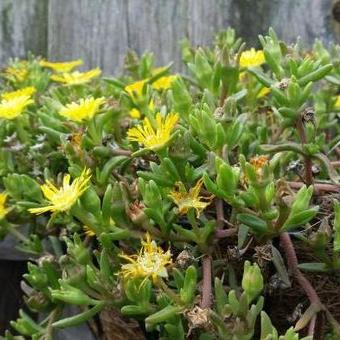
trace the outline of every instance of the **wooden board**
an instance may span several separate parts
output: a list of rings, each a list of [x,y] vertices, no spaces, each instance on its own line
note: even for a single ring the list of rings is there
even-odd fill
[[[216,32],[228,26],[233,26],[237,31],[249,44],[258,44],[257,35],[265,33],[271,25],[285,41],[293,42],[299,35],[305,43],[310,45],[316,37],[328,42],[339,38],[339,24],[334,21],[332,11],[333,0],[195,0],[0,0],[0,65],[10,57],[16,56],[23,57],[30,50],[36,54],[48,55],[50,60],[65,60],[77,58],[85,59],[85,68],[100,66],[107,75],[121,71],[125,54],[128,49],[136,50],[139,54],[147,50],[155,53],[158,65],[162,65],[174,60],[176,69],[180,69],[180,52],[179,41],[187,37],[195,46],[209,43]]]

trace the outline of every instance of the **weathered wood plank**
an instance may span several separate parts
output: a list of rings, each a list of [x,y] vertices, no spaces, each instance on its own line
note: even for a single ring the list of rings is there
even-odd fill
[[[82,57],[85,61],[86,67],[93,67],[99,65],[107,73],[116,72],[121,69],[124,55],[129,48],[135,50],[140,54],[147,50],[155,53],[158,64],[164,64],[172,60],[178,70],[180,63],[180,52],[179,41],[186,37],[196,45],[206,44],[210,42],[215,32],[229,26],[235,27],[237,31],[249,44],[258,44],[257,35],[266,33],[268,27],[273,26],[282,38],[289,41],[294,41],[299,34],[307,44],[311,44],[317,36],[326,41],[334,39],[332,27],[331,8],[332,0],[288,0],[284,1],[274,0],[255,1],[251,0],[218,0],[212,1],[198,0],[50,0],[49,13],[49,58],[58,60]]]
[[[124,56],[128,48],[127,27],[127,2],[119,0],[49,0],[49,14],[48,55],[50,60],[65,60],[81,58],[85,61],[85,68],[99,66],[107,73],[113,73],[113,71],[117,71],[122,64]]]
[[[139,54],[147,50],[154,52],[159,65],[174,61],[175,68],[179,69],[181,60],[179,41],[186,37],[196,45],[202,45],[210,42],[215,32],[232,25],[249,44],[258,44],[257,35],[265,33],[271,25],[285,41],[293,42],[299,34],[306,44],[311,44],[316,37],[329,41],[340,38],[338,31],[331,15],[333,0],[263,0],[259,1],[249,0],[216,0],[212,1],[200,0],[0,0],[0,65],[10,57],[24,57],[29,50],[36,54],[45,55],[48,49],[48,57],[53,60],[64,60],[76,58],[84,58],[86,68],[100,66],[108,75],[121,70],[125,53],[130,49],[136,50]]]
[[[41,55],[45,56],[47,51],[47,16],[48,0],[0,0],[0,66],[7,62],[8,58],[18,57],[21,58],[25,57],[29,51],[37,55]]]

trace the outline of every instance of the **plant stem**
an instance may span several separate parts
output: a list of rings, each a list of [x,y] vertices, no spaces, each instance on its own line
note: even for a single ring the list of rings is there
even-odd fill
[[[224,213],[223,200],[217,197],[215,205],[216,207],[216,229],[218,230],[222,230],[224,225]]]
[[[238,230],[237,228],[232,228],[228,229],[221,229],[223,230],[217,229],[215,232],[215,237],[218,239],[226,238],[232,236],[236,234]]]
[[[332,161],[331,163],[334,168],[340,168],[340,161]]]
[[[288,233],[286,232],[280,235],[280,243],[284,250],[286,255],[288,267],[289,267],[296,279],[302,288],[305,292],[311,304],[314,304],[320,307],[320,309],[324,309],[324,308],[317,293],[313,287],[310,282],[301,272],[298,267],[298,262],[294,246]],[[312,318],[309,329],[309,333],[313,334],[315,326],[316,320]]]
[[[288,264],[288,266],[305,292],[309,299],[311,303],[320,305],[322,304],[315,290],[307,278],[301,272],[298,267],[298,262],[294,246],[288,233],[285,232],[280,235],[280,242],[285,252]]]
[[[220,96],[219,101],[219,106],[222,107],[223,107],[225,101],[227,96],[227,90],[224,85],[222,87]]]
[[[210,308],[211,304],[212,288],[212,259],[210,255],[204,255],[202,261],[203,278],[202,293],[202,298],[200,306],[203,309]]]
[[[340,185],[323,183],[314,183],[313,185],[315,193],[316,192],[322,191],[331,192],[339,192],[340,190]],[[301,188],[304,184],[305,183],[299,182],[287,182],[288,185],[293,189],[297,189]]]
[[[305,154],[304,158],[305,174],[305,181],[307,186],[309,186],[314,183],[313,182],[312,163],[311,158]],[[307,140],[301,115],[297,118],[296,126],[298,133],[300,137],[301,145],[306,144]]]
[[[30,239],[25,236],[20,232],[13,226],[9,224],[8,227],[8,231],[19,240],[25,243],[28,243]]]

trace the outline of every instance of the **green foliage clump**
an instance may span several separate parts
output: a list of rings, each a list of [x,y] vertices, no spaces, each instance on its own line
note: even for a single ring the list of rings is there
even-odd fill
[[[214,46],[194,48],[187,42],[182,43],[183,61],[187,68],[186,74],[171,74],[171,65],[155,67],[152,53],[139,58],[133,52],[126,55],[124,73],[120,78],[101,77],[99,68],[85,72],[73,71],[81,62],[52,63],[31,56],[25,61],[13,60],[1,74],[0,129],[1,140],[0,161],[0,238],[12,234],[18,238],[18,247],[31,255],[24,278],[26,310],[20,310],[20,316],[5,335],[5,339],[20,339],[13,332],[35,339],[52,339],[54,331],[99,319],[98,315],[109,311],[137,321],[142,332],[157,334],[159,339],[251,339],[274,340],[312,339],[321,314],[327,319],[324,335],[340,337],[340,327],[325,301],[321,300],[309,280],[310,270],[329,276],[336,286],[336,274],[340,268],[339,138],[340,86],[339,46],[326,50],[318,40],[308,52],[299,45],[288,45],[278,39],[272,29],[266,37],[260,36],[262,50],[247,49],[231,28],[217,35]],[[278,329],[266,303],[272,299],[273,291],[284,296],[293,281],[302,288],[305,311],[285,329]],[[79,314],[65,318],[62,311],[69,305],[78,305]],[[306,262],[298,264],[297,249],[306,249]],[[35,312],[45,316],[34,318]]]

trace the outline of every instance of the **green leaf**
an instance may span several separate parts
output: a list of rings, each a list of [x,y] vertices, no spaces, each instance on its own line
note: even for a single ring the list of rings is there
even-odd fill
[[[167,306],[161,310],[147,317],[145,320],[147,327],[150,326],[169,320],[172,317],[180,313],[183,309],[182,307],[169,305]]]
[[[282,230],[288,231],[294,228],[304,225],[308,222],[313,218],[315,217],[318,211],[318,207],[315,207],[295,214],[294,215],[289,217],[288,219],[284,224]]]
[[[106,302],[100,302],[100,303],[96,305],[90,309],[80,314],[67,318],[57,321],[52,324],[53,327],[58,328],[64,328],[77,326],[87,321],[93,317],[101,311],[106,306]]]
[[[265,221],[258,217],[250,214],[242,213],[237,215],[237,218],[239,222],[244,224],[251,228],[255,233],[266,233],[268,229],[266,221]]]
[[[298,266],[298,268],[304,271],[313,272],[327,272],[328,270],[328,268],[326,264],[321,262],[310,262],[308,263],[300,263]]]

